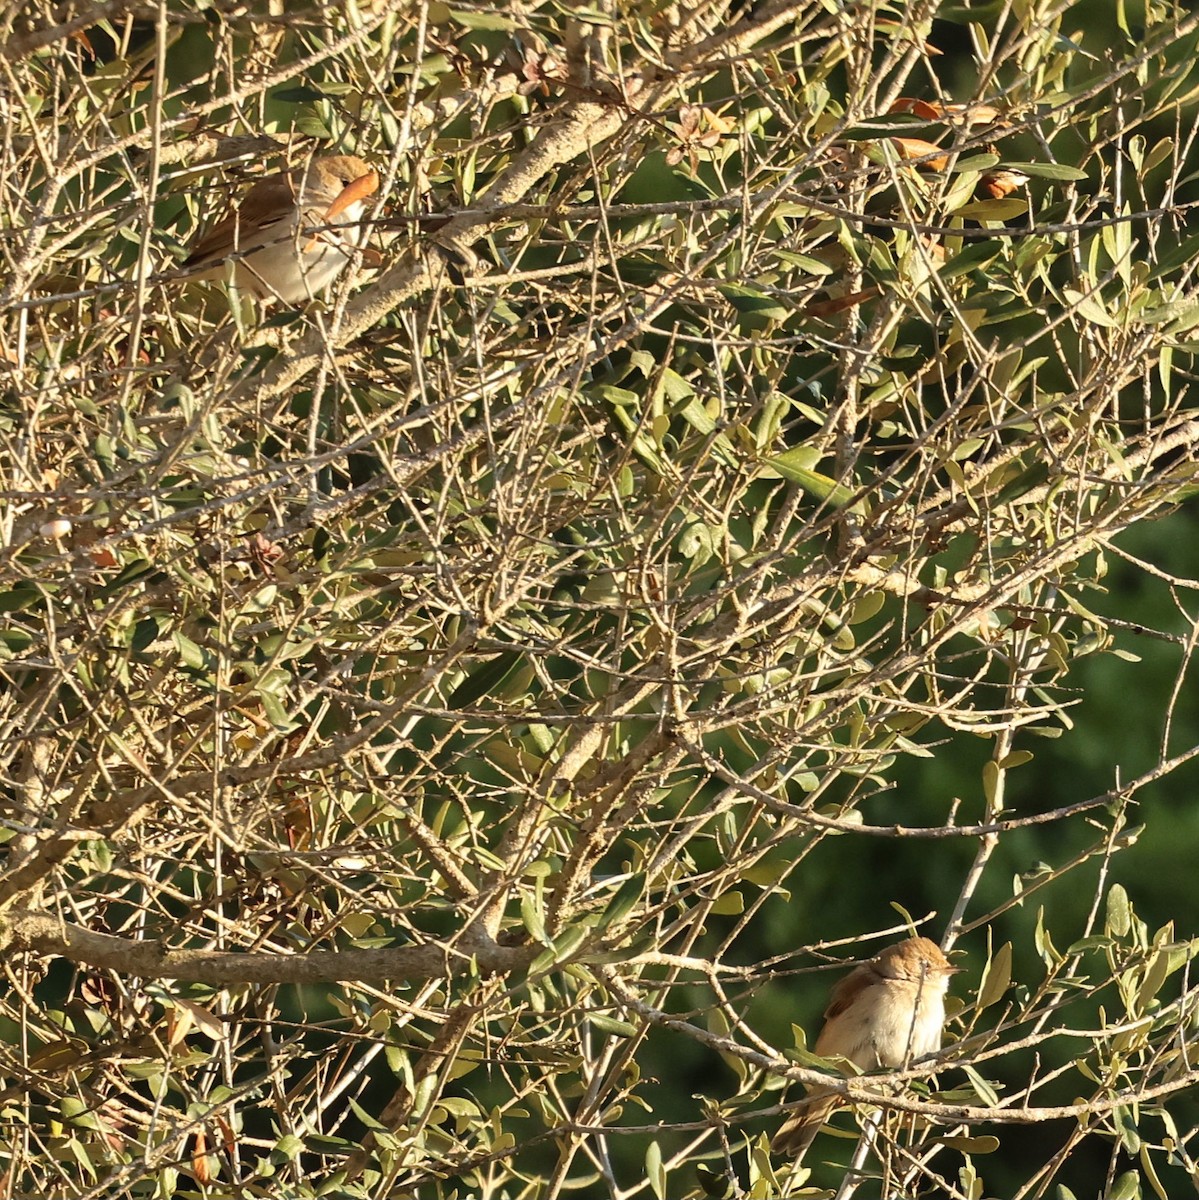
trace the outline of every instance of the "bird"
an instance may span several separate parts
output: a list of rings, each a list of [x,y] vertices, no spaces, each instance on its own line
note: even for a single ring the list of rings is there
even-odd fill
[[[958,971],[932,940],[914,936],[889,947],[845,976],[833,989],[813,1052],[821,1058],[843,1059],[864,1071],[899,1067],[940,1049],[945,1015],[944,1000],[951,976]],[[798,1162],[831,1113],[846,1102],[845,1098],[822,1087],[812,1087],[803,1101],[778,1130],[771,1142],[771,1152],[793,1156]]]
[[[285,170],[259,180],[246,193],[236,210],[201,234],[181,266],[196,272],[195,279],[221,278],[231,274],[237,287],[261,300],[297,304],[318,295],[345,269],[355,248],[365,239],[363,220],[367,199],[379,189],[379,175],[363,159],[350,155],[313,156],[304,166]]]

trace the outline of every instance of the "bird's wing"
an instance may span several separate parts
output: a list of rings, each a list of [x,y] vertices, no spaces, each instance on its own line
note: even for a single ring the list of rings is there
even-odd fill
[[[291,177],[273,178],[257,182],[246,194],[236,211],[216,223],[200,238],[182,265],[188,267],[214,264],[236,252],[245,252],[273,239],[279,222],[287,217],[294,203],[295,191]]]

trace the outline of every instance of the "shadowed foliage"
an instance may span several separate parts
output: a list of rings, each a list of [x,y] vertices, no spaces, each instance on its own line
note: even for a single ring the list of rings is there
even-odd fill
[[[144,4],[0,7],[0,459],[0,709],[3,782],[0,1190],[8,1197],[634,1197],[1178,1195],[1195,1178],[1190,910],[1155,893],[1151,921],[1119,872],[1152,802],[1195,758],[1193,554],[1171,556],[1190,531],[1197,454],[1194,140],[1198,17],[1172,4],[684,4],[202,3]],[[941,1063],[832,1082],[854,1103],[797,1167],[767,1152],[788,1100],[836,1067],[806,1052],[836,972],[917,930],[959,955]],[[187,250],[264,174],[328,153],[359,156],[379,174],[360,251],[328,293],[297,309],[180,276]]]

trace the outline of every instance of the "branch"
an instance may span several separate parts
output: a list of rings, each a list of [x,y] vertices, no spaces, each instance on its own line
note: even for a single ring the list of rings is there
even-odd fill
[[[678,1032],[722,1054],[732,1055],[769,1073],[807,1084],[816,1083],[825,1090],[845,1097],[849,1102],[917,1114],[938,1122],[961,1124],[1029,1124],[1111,1112],[1121,1107],[1167,1097],[1192,1088],[1199,1080],[1199,1069],[1192,1069],[1168,1082],[1149,1087],[1134,1087],[1099,1098],[1053,1107],[1023,1106],[1019,1107],[946,1104],[915,1099],[908,1095],[890,1093],[879,1086],[881,1082],[928,1076],[932,1065],[871,1076],[842,1078],[796,1066],[789,1061],[746,1048],[735,1041],[672,1016],[639,999],[610,967],[594,966],[597,975],[629,1011],[654,1026]]]
[[[294,955],[252,952],[222,952],[194,949],[169,949],[162,941],[132,940],[94,931],[37,913],[17,909],[0,921],[0,946],[45,957],[62,957],[73,963],[140,977],[204,983],[216,987],[244,984],[308,984],[347,981],[377,984],[390,980],[427,980],[471,973],[504,974],[524,970],[545,947],[538,945],[505,946],[478,936],[459,948],[442,943],[371,950],[361,949],[331,950]]]

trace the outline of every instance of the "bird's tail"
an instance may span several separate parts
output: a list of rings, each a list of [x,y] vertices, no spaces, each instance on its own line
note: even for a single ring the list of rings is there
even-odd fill
[[[821,1128],[835,1109],[843,1102],[839,1095],[817,1095],[809,1097],[797,1107],[771,1140],[771,1153],[792,1157],[799,1161]]]

